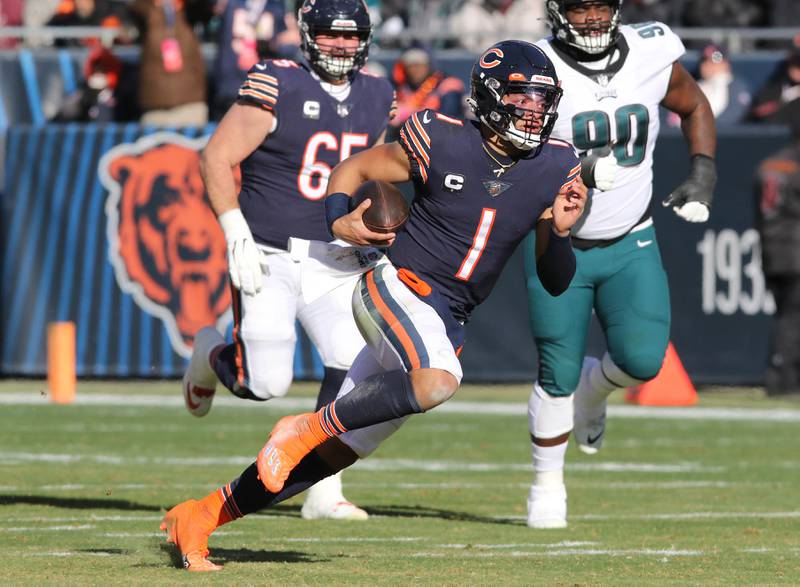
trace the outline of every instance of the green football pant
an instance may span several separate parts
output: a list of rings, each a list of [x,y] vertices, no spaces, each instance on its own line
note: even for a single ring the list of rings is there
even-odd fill
[[[654,228],[650,227],[629,234],[618,242],[603,248],[598,247],[583,251],[575,249],[577,264],[576,273],[567,291],[554,298],[542,286],[535,272],[535,233],[524,242],[529,312],[532,330],[539,353],[539,383],[550,395],[561,396],[572,394],[579,382],[590,320],[593,308],[605,335],[609,354],[615,365],[632,378],[646,381],[656,376],[661,367],[669,339],[670,321],[670,302],[666,275],[662,265]]]

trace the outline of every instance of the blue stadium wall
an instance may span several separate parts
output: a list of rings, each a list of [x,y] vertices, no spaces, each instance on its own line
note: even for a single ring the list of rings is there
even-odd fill
[[[159,291],[170,287],[168,274],[158,275],[159,254],[137,253],[135,263],[121,261],[119,238],[124,240],[118,184],[109,175],[109,160],[142,156],[143,149],[172,144],[185,150],[199,148],[213,128],[163,132],[134,125],[14,125],[6,133],[0,241],[2,245],[0,374],[40,376],[46,372],[46,331],[49,321],[71,320],[77,323],[77,364],[79,376],[108,377],[174,377],[182,375],[189,343],[176,328],[176,298],[159,300]],[[654,212],[663,259],[671,281],[673,316],[672,339],[691,376],[698,382],[759,383],[763,377],[774,302],[764,287],[758,236],[754,229],[753,175],[760,160],[781,147],[787,140],[783,132],[744,127],[721,132],[719,154],[720,177],[711,223],[690,226],[656,204],[687,174],[688,160],[680,133],[666,130],[659,140],[656,156]],[[462,357],[467,381],[526,381],[535,376],[536,358],[528,323],[520,254],[511,261],[490,300],[475,312]],[[307,338],[300,333],[294,366],[297,378],[319,378],[323,369]],[[220,287],[203,307],[206,316],[215,305],[214,321],[229,334],[230,314],[219,312],[225,292]],[[133,207],[135,218],[159,214],[149,209],[149,186],[130,193],[148,196]],[[589,353],[602,353],[603,339],[595,326],[590,337]],[[161,185],[161,202],[171,203],[169,188],[156,181],[150,185]],[[219,233],[214,260],[220,259]]]

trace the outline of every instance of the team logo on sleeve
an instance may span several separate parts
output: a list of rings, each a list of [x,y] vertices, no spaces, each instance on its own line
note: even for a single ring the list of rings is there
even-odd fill
[[[213,324],[224,331],[230,319],[231,294],[228,284],[225,238],[207,199],[199,168],[199,150],[205,145],[208,137],[193,140],[173,133],[157,133],[130,143],[119,145],[105,154],[99,163],[99,175],[109,193],[106,201],[107,231],[110,258],[120,289],[132,295],[136,304],[146,312],[160,319],[167,329],[174,351],[189,358],[194,335],[200,328]]]

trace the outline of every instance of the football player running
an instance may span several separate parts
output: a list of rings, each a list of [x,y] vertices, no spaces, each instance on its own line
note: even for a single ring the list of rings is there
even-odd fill
[[[580,164],[571,144],[549,138],[561,93],[553,65],[541,49],[522,41],[505,41],[489,49],[473,67],[471,105],[479,121],[467,124],[427,109],[411,116],[402,129],[399,142],[373,147],[338,164],[331,177],[326,200],[326,220],[334,235],[355,245],[392,243],[383,259],[362,275],[352,295],[353,313],[368,345],[359,353],[336,400],[313,413],[285,417],[277,423],[256,461],[237,479],[200,500],[183,502],[168,512],[162,525],[192,570],[218,570],[208,559],[207,538],[218,526],[291,497],[317,481],[369,455],[412,414],[426,411],[449,399],[458,388],[462,374],[458,353],[464,341],[463,325],[474,308],[488,296],[508,259],[528,232],[537,230],[536,266],[543,286],[554,296],[565,290],[575,270],[569,231],[584,209],[587,192],[580,179]],[[415,195],[408,222],[400,233],[375,234],[365,227],[361,216],[368,202],[349,212],[349,195],[366,180],[414,181]]]
[[[350,155],[381,142],[393,107],[393,91],[386,80],[358,72],[366,60],[372,31],[369,16],[362,0],[306,0],[298,12],[305,63],[277,60],[261,61],[250,70],[237,98],[208,142],[202,157],[202,173],[212,206],[226,235],[234,314],[233,344],[228,345],[214,328],[203,328],[196,336],[192,358],[182,384],[187,410],[198,417],[208,414],[218,380],[239,398],[262,401],[286,395],[292,381],[296,338],[295,323],[298,319],[321,355],[325,370],[318,401],[320,407],[334,400],[345,375],[364,342],[354,322],[350,306],[350,294],[361,271],[379,257],[377,250],[359,250],[332,242],[325,223],[324,198],[331,168]],[[343,498],[340,476],[332,476],[310,490],[302,510],[303,518],[366,519],[368,514]],[[236,193],[235,168],[241,164],[241,191]]]
[[[573,232],[577,271],[566,293],[552,298],[529,267],[535,247],[532,240],[526,244],[530,319],[539,354],[539,373],[529,400],[529,421],[535,477],[528,499],[528,525],[537,529],[566,527],[566,493],[563,477],[564,458],[571,429],[582,451],[594,454],[603,440],[607,397],[614,389],[639,384],[658,375],[669,339],[670,307],[668,287],[649,210],[652,193],[652,159],[659,127],[659,104],[680,115],[691,161],[690,176],[662,203],[687,222],[705,222],[708,218],[716,177],[714,158],[716,138],[713,115],[705,96],[678,60],[685,51],[680,40],[667,26],[656,22],[619,26],[621,0],[548,0],[546,4],[553,37],[537,42],[553,61],[565,92],[552,136],[571,141],[582,155],[584,181],[591,189],[590,205]],[[603,329],[609,349],[602,359],[584,358],[587,330],[594,309]]]

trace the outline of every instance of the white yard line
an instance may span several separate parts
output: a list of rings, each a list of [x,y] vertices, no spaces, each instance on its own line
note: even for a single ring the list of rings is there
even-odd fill
[[[178,466],[233,465],[247,466],[255,460],[251,456],[208,457],[188,457],[128,456],[104,454],[73,454],[0,451],[0,465],[10,465],[37,462],[66,465],[83,462],[99,465],[123,466],[136,465],[150,466],[155,465]],[[436,461],[412,459],[391,459],[369,458],[353,464],[352,469],[366,471],[400,471],[407,470],[433,472],[482,472],[531,471],[532,467],[530,463],[485,463],[450,461]],[[654,463],[601,462],[599,463],[572,463],[567,465],[567,471],[595,471],[615,473],[633,472],[644,473],[715,473],[724,471],[725,467],[707,467],[697,463],[658,464]]]
[[[772,422],[800,422],[800,409],[710,408],[702,407],[668,408],[621,405],[611,405],[607,413],[613,418],[701,420]],[[97,406],[146,407],[183,407],[177,384],[175,395],[134,395],[102,393],[77,394],[76,405]],[[435,413],[479,415],[524,415],[528,412],[526,404],[505,402],[478,402],[454,400],[436,408]],[[11,405],[49,405],[47,396],[36,392],[2,392],[0,396],[0,404]],[[270,409],[284,411],[306,411],[314,408],[315,400],[308,398],[278,398],[259,406],[260,409]],[[222,395],[215,398],[214,407],[229,407],[252,410],[252,403],[228,396]]]
[[[780,519],[787,520],[800,518],[800,511],[740,512],[705,512],[660,513],[648,514],[623,514],[611,515],[597,514],[569,515],[569,520],[576,521],[650,521],[654,520],[675,521],[684,521],[718,519]],[[525,516],[495,516],[494,518],[500,520],[526,520]]]
[[[410,555],[421,558],[458,557],[462,558],[527,557],[552,557],[575,556],[609,556],[613,557],[624,556],[628,557],[637,556],[644,556],[648,557],[655,556],[663,557],[684,556],[702,556],[707,552],[698,550],[660,549],[589,549],[568,548],[537,551],[484,552],[476,552],[470,549],[460,553],[451,551],[438,553],[434,552],[421,552]]]

